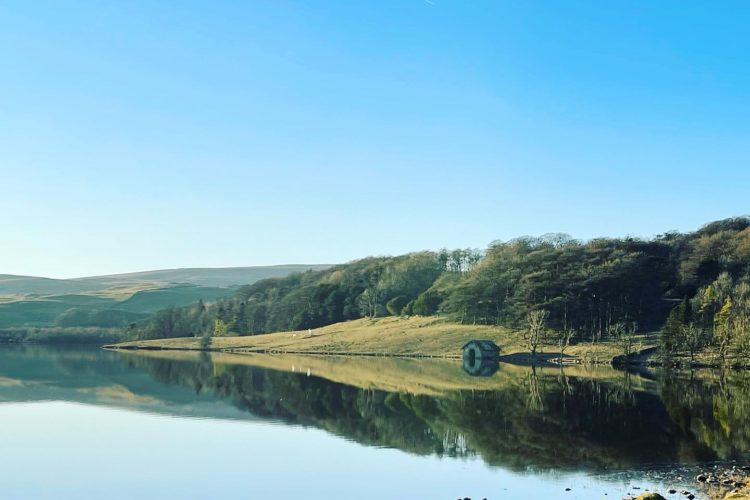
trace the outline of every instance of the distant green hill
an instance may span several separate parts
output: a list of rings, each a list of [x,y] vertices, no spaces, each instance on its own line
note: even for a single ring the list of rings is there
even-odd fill
[[[74,293],[83,292],[92,290],[92,284],[80,281],[63,279],[53,279],[49,278],[0,274],[0,296],[7,295],[28,295],[33,294],[44,295]],[[106,288],[106,286],[96,286],[95,289]]]
[[[105,328],[118,328],[147,317],[155,311],[174,306],[182,306],[201,300],[207,302],[233,295],[239,285],[248,284],[270,277],[282,277],[295,272],[325,269],[326,265],[283,265],[227,268],[198,268],[161,270],[124,274],[68,279],[58,279],[0,274],[0,329],[61,328],[69,329],[98,327]]]
[[[228,295],[234,292],[234,288],[227,288],[187,285],[178,285],[173,287],[154,290],[145,290],[137,292],[127,299],[121,302],[117,306],[118,309],[135,313],[151,313],[167,307],[193,303],[201,300],[208,302]]]
[[[316,270],[327,269],[329,265],[300,265],[259,266],[245,267],[211,268],[186,268],[150,271],[83,278],[71,281],[91,283],[109,286],[131,283],[157,282],[166,283],[188,283],[196,285],[211,287],[225,287],[245,285],[267,278],[287,276],[292,273],[305,271],[309,269]]]

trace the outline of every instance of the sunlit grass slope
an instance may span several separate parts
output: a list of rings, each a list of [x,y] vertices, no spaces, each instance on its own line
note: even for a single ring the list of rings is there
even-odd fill
[[[499,345],[503,355],[528,353],[528,347],[521,332],[495,326],[457,324],[439,317],[414,317],[408,318],[387,317],[376,319],[362,319],[340,323],[314,330],[311,337],[306,331],[273,333],[264,335],[212,338],[211,350],[229,350],[239,352],[267,352],[321,354],[357,354],[403,356],[460,356],[462,346],[471,339],[490,339]],[[616,345],[609,343],[585,344],[569,346],[564,354],[592,361],[608,361],[620,353]],[[125,342],[117,346],[125,348],[201,349],[201,338],[173,338],[160,340]],[[558,347],[550,345],[542,347],[542,351],[559,352]],[[649,346],[644,340],[643,347]]]

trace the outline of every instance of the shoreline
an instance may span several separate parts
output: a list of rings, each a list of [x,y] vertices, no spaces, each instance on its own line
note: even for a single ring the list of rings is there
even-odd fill
[[[268,349],[248,349],[216,348],[191,348],[171,347],[151,346],[147,345],[139,346],[121,346],[117,344],[100,346],[104,349],[115,351],[178,351],[219,353],[236,354],[266,354],[281,355],[285,354],[296,355],[323,356],[356,357],[375,357],[394,358],[417,359],[421,358],[438,359],[447,359],[458,360],[462,359],[461,355],[449,354],[431,354],[372,352],[348,351],[349,352],[332,351],[290,350]]]
[[[563,350],[551,343],[540,345],[536,354],[532,355],[522,332],[497,326],[456,324],[440,317],[424,317],[414,316],[409,318],[387,317],[372,319],[361,319],[338,323],[315,329],[311,335],[308,331],[279,332],[244,336],[229,336],[213,337],[209,346],[204,347],[200,337],[186,337],[130,341],[100,345],[108,350],[139,351],[180,351],[219,352],[241,354],[277,354],[355,357],[370,357],[462,359],[462,346],[470,340],[485,339],[495,342],[500,348],[500,361],[515,364],[531,365],[562,366],[573,364],[584,365],[605,365],[619,367],[640,367],[674,369],[721,369],[744,370],[749,368],[746,363],[732,359],[722,365],[711,350],[700,353],[692,361],[685,356],[666,359],[660,358],[657,346],[657,333],[638,334],[632,354],[625,356],[616,341],[608,340],[593,343],[585,341],[570,345]]]
[[[439,317],[385,317],[374,319],[360,319],[326,326],[313,331],[281,332],[247,336],[232,336],[212,337],[210,346],[203,346],[201,338],[193,337],[132,341],[105,345],[104,349],[131,351],[186,351],[219,352],[241,354],[285,354],[363,357],[424,358],[462,359],[464,346],[469,340],[484,339],[492,341],[500,347],[499,361],[516,364],[557,366],[573,364],[596,365],[613,365],[623,353],[615,342],[607,341],[595,343],[581,342],[562,349],[552,344],[540,345],[535,355],[531,354],[529,345],[522,332],[497,326],[456,324]],[[652,335],[643,335],[638,338],[637,349],[628,364],[642,364],[641,359],[648,353],[654,352],[656,346]]]

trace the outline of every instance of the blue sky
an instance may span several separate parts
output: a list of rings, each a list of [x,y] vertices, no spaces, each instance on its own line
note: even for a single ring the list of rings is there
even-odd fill
[[[556,2],[412,0],[384,1],[273,1],[249,2],[104,2],[11,1],[0,4],[0,209],[4,215],[0,241],[0,272],[68,277],[159,268],[341,262],[365,256],[450,247],[484,247],[490,240],[564,231],[578,238],[625,235],[650,236],[669,230],[691,230],[710,220],[750,213],[750,37],[750,6],[747,2],[621,1]]]

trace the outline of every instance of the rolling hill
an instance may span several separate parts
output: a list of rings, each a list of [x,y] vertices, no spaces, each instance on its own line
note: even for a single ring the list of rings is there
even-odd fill
[[[0,329],[16,328],[81,327],[117,328],[146,317],[157,310],[172,306],[182,306],[201,300],[208,302],[233,294],[238,286],[252,283],[269,277],[282,277],[295,272],[325,269],[326,265],[281,265],[225,268],[195,268],[160,270],[69,279],[56,279],[41,277],[0,274]]]
[[[187,268],[160,270],[101,276],[88,277],[71,280],[77,282],[94,283],[111,286],[116,284],[153,282],[166,283],[188,283],[196,285],[212,287],[230,287],[253,283],[262,279],[285,276],[295,272],[302,272],[309,269],[319,270],[331,267],[327,265],[278,265],[272,266],[234,267],[220,268]]]

